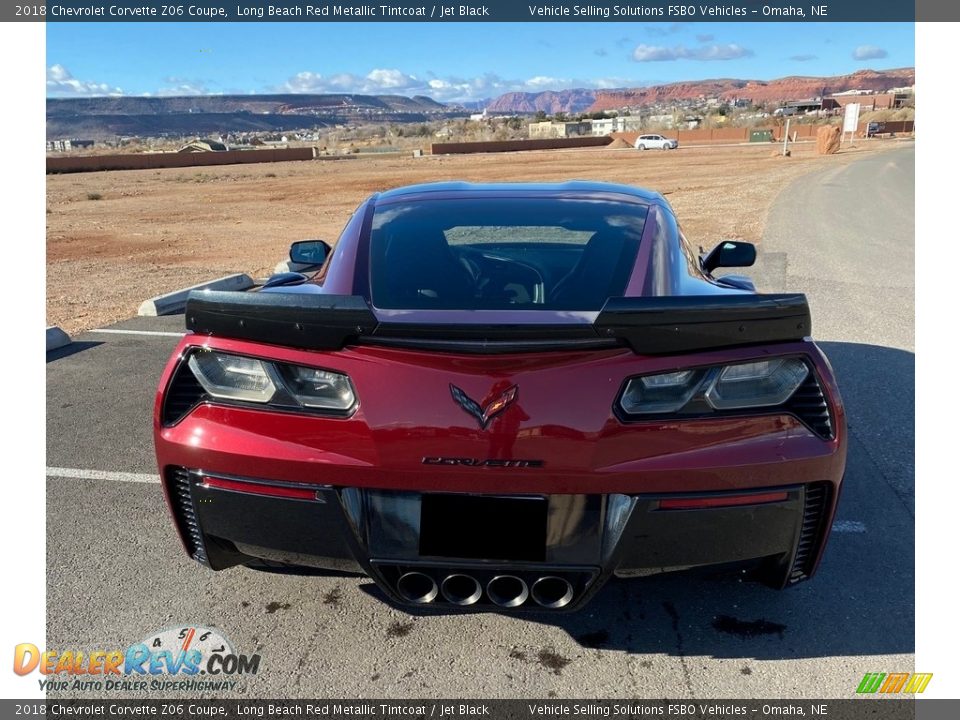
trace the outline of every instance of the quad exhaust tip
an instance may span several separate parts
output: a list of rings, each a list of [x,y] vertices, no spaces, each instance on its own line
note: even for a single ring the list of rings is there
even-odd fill
[[[574,594],[573,587],[566,579],[555,576],[545,576],[536,580],[530,589],[530,595],[536,604],[549,609],[558,609],[566,606],[572,601]]]
[[[520,578],[512,575],[500,575],[491,579],[487,585],[486,591],[491,602],[500,607],[509,608],[517,607],[523,604],[529,596],[529,590],[526,583]]]
[[[462,606],[472,605],[478,601],[482,594],[482,589],[480,584],[474,577],[463,574],[451,574],[442,581],[440,590],[443,596],[448,602]]]
[[[426,604],[432,602],[438,595],[438,587],[435,581],[430,576],[420,572],[413,571],[403,574],[397,582],[397,591],[403,599],[409,602],[419,604]]]
[[[571,603],[574,596],[574,589],[569,581],[559,576],[544,576],[539,578],[530,586],[521,578],[514,575],[497,575],[486,584],[486,593],[490,603],[503,608],[517,608],[531,599],[539,606],[549,609],[560,609]],[[439,586],[434,578],[423,572],[409,571],[399,577],[396,587],[397,593],[408,603],[425,605],[434,602],[440,594],[447,602],[460,606],[469,606],[479,602],[484,591],[479,581],[473,576],[461,573],[454,573],[445,577]]]

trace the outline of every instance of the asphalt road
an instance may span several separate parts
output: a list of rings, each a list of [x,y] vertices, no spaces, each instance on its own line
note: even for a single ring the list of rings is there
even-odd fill
[[[364,578],[271,574],[240,568],[213,574],[183,557],[155,482],[135,482],[155,472],[149,431],[155,384],[176,337],[90,332],[66,349],[47,355],[47,467],[130,474],[91,479],[47,475],[47,648],[122,649],[160,629],[198,624],[220,628],[239,652],[261,654],[259,674],[246,677],[234,693],[250,697],[743,697],[850,697],[865,672],[912,670],[914,649],[913,384],[913,148],[908,146],[801,179],[785,191],[772,210],[755,275],[762,291],[806,291],[814,309],[814,333],[834,363],[848,408],[852,433],[847,477],[836,529],[817,578],[783,593],[725,578],[680,575],[610,583],[584,611],[570,615],[525,616],[409,614],[383,603],[369,581]],[[182,317],[133,319],[114,328],[175,334],[182,329]]]

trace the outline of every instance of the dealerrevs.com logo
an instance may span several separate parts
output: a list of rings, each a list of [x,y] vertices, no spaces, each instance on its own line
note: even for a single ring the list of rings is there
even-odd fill
[[[234,691],[239,684],[238,676],[255,675],[259,670],[261,658],[258,654],[248,655],[237,653],[224,635],[216,629],[199,626],[181,626],[153,633],[142,641],[123,649],[82,651],[70,649],[41,651],[35,644],[22,643],[15,646],[13,668],[16,675],[27,676],[34,672],[40,672],[39,687],[46,691],[106,691],[129,692],[152,691]]]

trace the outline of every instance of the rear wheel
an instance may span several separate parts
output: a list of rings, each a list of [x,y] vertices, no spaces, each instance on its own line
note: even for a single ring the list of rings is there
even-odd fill
[[[639,150],[646,150],[647,148],[645,144],[641,143],[641,144],[637,146]]]

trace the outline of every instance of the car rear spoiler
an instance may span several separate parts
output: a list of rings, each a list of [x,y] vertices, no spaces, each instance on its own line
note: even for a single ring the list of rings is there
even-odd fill
[[[609,298],[592,324],[417,324],[379,321],[361,296],[284,293],[245,293],[229,291],[203,291],[190,294],[186,307],[186,328],[196,333],[313,350],[336,350],[351,344],[372,344],[439,350],[492,353],[627,345],[639,354],[666,354],[799,340],[811,335],[810,311],[803,294],[735,295],[630,298]]]
[[[639,298],[616,297],[608,299],[593,325],[599,334],[615,337],[626,342],[635,352],[643,354],[663,354],[747,345],[800,340],[811,335],[811,318],[806,296],[802,294],[740,294],[704,296],[674,296]]]

